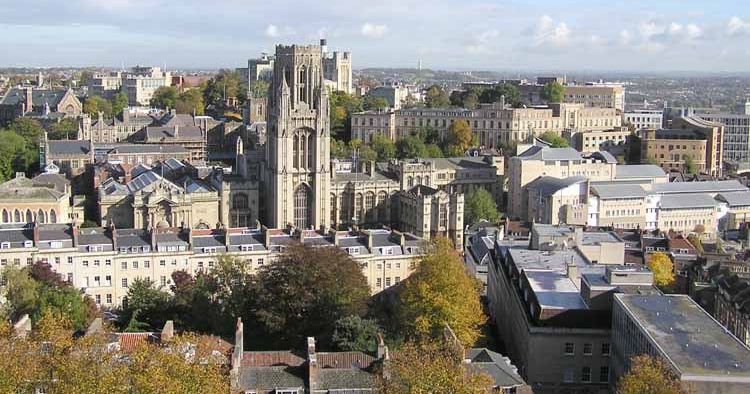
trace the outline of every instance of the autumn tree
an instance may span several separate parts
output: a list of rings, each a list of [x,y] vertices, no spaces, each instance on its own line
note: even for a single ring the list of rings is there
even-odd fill
[[[380,332],[380,328],[375,320],[362,318],[356,315],[350,315],[342,318],[336,321],[332,338],[332,344],[338,349],[342,351],[359,351],[369,353],[376,351],[377,347],[377,336]]]
[[[247,99],[247,83],[243,81],[238,72],[231,70],[221,69],[216,75],[206,82],[203,87],[204,102],[207,104],[219,105],[227,98],[237,98],[241,104]]]
[[[448,129],[447,138],[447,152],[449,156],[463,156],[472,145],[473,133],[467,121],[459,119],[453,122]]]
[[[474,373],[467,370],[462,362],[463,356],[459,350],[440,341],[415,343],[409,342],[400,347],[385,365],[382,373],[377,376],[376,381],[378,392],[385,394],[399,394],[403,393],[420,394],[442,393],[463,394],[490,393],[493,382],[491,377],[483,373]]]
[[[617,385],[617,394],[679,394],[683,393],[679,382],[666,364],[660,359],[644,355],[640,355],[632,358],[630,371],[621,377]]]
[[[541,94],[541,98],[548,102],[555,103],[559,103],[563,102],[565,89],[563,85],[556,81],[554,81],[546,84],[543,88]]]
[[[401,321],[410,336],[418,338],[428,338],[441,335],[446,324],[451,327],[462,344],[469,346],[473,345],[480,335],[480,328],[486,319],[481,307],[478,282],[466,272],[460,256],[448,239],[442,237],[434,239],[430,251],[420,259],[416,269],[409,278],[405,281],[401,307]]]
[[[699,254],[703,254],[704,250],[703,245],[701,240],[698,236],[694,234],[690,234],[689,236],[688,234],[687,240],[695,247]]]
[[[657,286],[662,287],[671,286],[675,280],[673,269],[673,263],[669,256],[661,252],[657,252],[652,254],[647,264],[648,268],[653,272],[654,282]]]
[[[189,89],[179,94],[179,95],[174,104],[174,107],[177,113],[184,114],[194,114],[200,116],[205,114],[205,107],[203,97],[199,89]]]
[[[569,142],[564,138],[551,131],[546,131],[538,136],[538,138],[550,144],[554,148],[559,148],[570,147]]]
[[[343,317],[353,315],[363,316],[370,293],[370,289],[360,266],[346,252],[336,247],[310,247],[297,244],[291,245],[272,263],[262,266],[255,277],[251,296],[248,298],[253,301],[252,314],[266,334],[278,345],[293,347],[303,344],[306,337],[330,338],[336,321]]]
[[[499,220],[499,215],[495,201],[492,195],[484,188],[478,187],[473,190],[466,195],[464,214],[465,219],[464,222],[469,225],[479,222],[481,220],[486,220],[495,223]]]
[[[449,96],[444,89],[444,88],[439,85],[431,85],[427,90],[425,96],[425,105],[430,108],[442,108],[450,106],[450,101]]]
[[[110,117],[112,114],[112,104],[107,100],[99,96],[90,96],[84,101],[83,106],[83,112],[93,117],[97,117],[99,112],[103,113],[103,117]]]

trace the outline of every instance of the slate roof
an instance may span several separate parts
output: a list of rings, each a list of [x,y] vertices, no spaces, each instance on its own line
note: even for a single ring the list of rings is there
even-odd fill
[[[32,102],[34,106],[43,106],[48,103],[50,107],[55,107],[62,99],[67,91],[63,90],[33,89],[32,94]],[[5,105],[17,105],[26,101],[26,89],[20,88],[14,88],[9,90],[7,94],[0,104]]]
[[[197,126],[178,126],[176,131],[175,127],[159,126],[151,126],[146,128],[146,140],[149,142],[155,142],[167,140],[192,140],[203,141],[202,130]]]
[[[595,183],[591,185],[592,191],[601,199],[611,199],[634,198],[645,198],[647,195],[646,191],[638,184],[597,184]]]
[[[615,294],[615,302],[623,306],[642,329],[667,357],[682,374],[750,378],[750,350],[712,317],[687,295],[653,295]],[[731,370],[731,376],[726,374]]]
[[[557,161],[566,160],[581,160],[583,157],[581,153],[572,148],[551,148],[538,146],[534,146],[515,157],[521,160],[553,160]]]
[[[117,154],[146,153],[187,153],[188,151],[184,147],[177,145],[140,144],[121,144],[123,145],[118,145],[111,149],[108,153]]]
[[[82,228],[78,230],[78,243],[81,245],[100,245],[107,244],[112,245],[112,240],[109,231],[103,228],[99,227],[97,228]]]
[[[623,179],[624,178],[660,177],[666,177],[666,174],[662,168],[656,165],[648,164],[640,164],[636,165],[617,165],[615,169],[615,178]]]
[[[525,385],[524,381],[519,375],[516,368],[512,365],[509,359],[500,354],[485,348],[473,348],[467,350],[466,358],[471,361],[466,367],[470,370],[486,373],[493,378],[495,387],[504,388]]]
[[[653,189],[654,193],[659,194],[688,193],[698,193],[702,192],[707,193],[717,193],[733,191],[747,191],[749,189],[736,180],[726,180],[724,181],[688,182],[680,182],[658,183],[653,185]]]
[[[65,192],[68,186],[70,186],[70,182],[64,175],[52,173],[42,173],[33,178],[32,179],[32,185],[36,187],[41,187],[39,186],[48,187],[54,189],[60,192]]]
[[[729,206],[733,207],[740,206],[750,206],[750,189],[749,191],[731,192],[721,193],[716,196],[716,199],[722,201],[726,202]]]
[[[73,156],[74,155],[88,155],[91,151],[91,145],[90,141],[76,140],[51,140],[47,141],[48,149],[48,154]]]
[[[34,180],[23,177],[17,177],[0,184],[0,200],[12,201],[19,200],[30,201],[28,200],[39,201],[56,201],[64,197],[65,193],[49,187],[41,186],[34,186]]]
[[[315,390],[360,389],[371,389],[375,387],[374,379],[371,373],[357,368],[339,369],[332,369],[324,368],[319,370],[315,386]]]
[[[303,390],[305,386],[305,382],[303,376],[304,372],[302,367],[277,366],[272,366],[268,367],[241,367],[239,375],[239,388],[242,390],[264,390],[269,391],[277,389],[298,389]]]
[[[663,209],[672,209],[695,208],[703,208],[714,207],[717,205],[715,200],[708,194],[702,193],[693,193],[689,194],[668,194],[661,197],[660,206]]]
[[[567,187],[580,183],[585,182],[587,179],[583,177],[570,177],[562,179],[549,176],[542,176],[530,182],[526,186],[527,188],[537,190],[538,193],[543,196],[549,196]]]

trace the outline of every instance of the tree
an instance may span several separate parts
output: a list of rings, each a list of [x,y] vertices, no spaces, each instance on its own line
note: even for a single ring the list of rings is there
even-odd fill
[[[337,158],[342,159],[351,157],[351,152],[346,142],[333,138],[332,137],[330,148],[330,154],[332,158]]]
[[[699,254],[703,254],[704,250],[701,239],[697,236],[695,234],[692,234],[688,235],[687,240],[695,247]]]
[[[341,91],[334,91],[329,95],[330,117],[330,124],[332,136],[340,140],[347,141],[351,134],[351,114],[357,112],[363,111],[363,101],[361,97],[354,96]]]
[[[417,137],[422,140],[426,144],[434,144],[440,142],[440,136],[438,130],[431,126],[424,126],[419,129],[417,133]]]
[[[425,145],[424,157],[427,158],[441,158],[445,156],[441,148],[436,144],[429,144]]]
[[[478,222],[481,220],[486,220],[495,223],[499,220],[499,215],[494,198],[485,188],[479,187],[473,190],[466,196],[465,203],[464,218],[465,216],[465,224],[470,225]]]
[[[377,336],[380,332],[380,328],[375,320],[365,319],[355,315],[344,317],[336,321],[334,331],[332,337],[332,344],[338,349],[342,351],[358,351],[366,353],[374,353],[377,349]]]
[[[666,364],[660,359],[644,355],[640,355],[632,358],[630,371],[626,374],[622,376],[618,382],[617,389],[617,394],[682,394],[682,390],[679,381],[674,375]]]
[[[93,117],[97,117],[99,112],[103,113],[104,117],[110,117],[112,114],[112,106],[110,102],[101,97],[97,96],[92,96],[87,98],[84,102],[83,107],[83,112]]]
[[[194,114],[199,116],[205,114],[205,107],[202,93],[197,89],[188,89],[180,94],[174,104],[174,107],[177,113],[186,114]]]
[[[384,135],[380,134],[373,135],[373,138],[370,147],[376,152],[377,156],[377,160],[381,161],[385,161],[394,158],[396,155],[396,145],[391,139]]]
[[[413,136],[407,136],[396,141],[396,154],[399,159],[409,159],[425,157],[426,153],[426,147],[424,143],[417,137]]]
[[[166,292],[160,289],[154,287],[152,282],[148,280],[135,279],[129,286],[128,292],[123,302],[122,310],[120,314],[120,323],[122,327],[126,327],[133,331],[149,330],[160,330],[169,319],[170,295]]]
[[[264,98],[268,96],[268,90],[270,86],[269,82],[264,80],[256,80],[249,83],[249,92],[251,97],[258,98]]]
[[[244,82],[237,71],[222,69],[212,78],[206,82],[203,88],[204,102],[207,105],[213,105],[219,107],[223,107],[223,103],[226,98],[236,98],[241,104],[245,102],[247,98],[248,86],[245,80]]]
[[[179,93],[176,87],[172,86],[162,86],[157,88],[152,96],[150,103],[152,107],[164,109],[169,108],[175,108],[176,103],[179,97]]]
[[[417,338],[437,337],[441,335],[446,324],[450,326],[462,344],[466,346],[472,346],[480,336],[480,327],[486,320],[480,303],[478,282],[467,273],[460,257],[448,239],[439,237],[433,241],[432,250],[420,259],[416,269],[405,282],[401,308],[401,320],[410,335]]]
[[[685,173],[691,174],[695,174],[698,172],[697,167],[691,155],[683,155],[683,162],[684,162],[683,166]]]
[[[51,140],[67,140],[72,137],[76,137],[78,132],[79,124],[77,119],[71,118],[65,118],[51,125],[48,132],[48,138]]]
[[[384,367],[383,373],[377,376],[376,380],[378,392],[385,394],[398,394],[405,393],[420,394],[441,393],[464,394],[489,393],[494,381],[488,374],[469,372],[462,363],[463,355],[460,350],[441,341],[432,343],[427,342],[419,343],[409,342],[399,348]]]
[[[437,85],[431,85],[427,90],[425,97],[425,105],[430,108],[442,108],[450,106],[450,101],[449,96],[441,86]]]
[[[122,114],[123,110],[128,107],[129,103],[128,95],[124,91],[120,91],[111,99],[111,103],[112,113],[114,116],[118,116]]]
[[[3,281],[6,285],[5,292],[5,298],[7,302],[2,306],[5,310],[4,315],[14,322],[25,314],[32,315],[36,309],[38,304],[38,292],[39,284],[29,275],[29,271],[24,269],[19,269],[11,266],[7,266],[2,270]]]
[[[569,147],[570,145],[568,141],[555,133],[551,131],[547,131],[538,136],[538,138],[550,144],[554,148],[560,148]]]
[[[364,110],[380,110],[385,109],[389,107],[389,103],[385,98],[371,95],[366,95],[363,100],[363,106]]]
[[[485,103],[492,103],[499,102],[504,98],[506,104],[508,104],[514,107],[519,107],[521,104],[521,98],[519,90],[516,86],[509,84],[500,84],[492,88],[483,90],[479,98],[480,102]]]
[[[21,117],[11,122],[7,129],[20,136],[29,143],[38,144],[40,138],[44,132],[42,125],[36,120],[31,118]]]
[[[343,317],[353,315],[361,316],[366,311],[366,304],[370,296],[370,289],[358,263],[351,259],[347,253],[336,247],[310,247],[297,244],[288,246],[286,250],[275,262],[261,267],[254,279],[252,295],[248,298],[253,300],[252,314],[262,326],[263,331],[273,339],[267,342],[293,347],[304,343],[306,337],[330,338],[336,321]]]
[[[650,259],[647,264],[648,268],[653,272],[654,282],[657,286],[662,287],[671,286],[675,281],[673,269],[673,263],[669,257],[665,253],[657,252],[652,254]]]
[[[378,158],[378,153],[369,146],[365,145],[361,147],[360,147],[358,151],[358,155],[360,162],[365,162],[376,161]]]
[[[541,94],[541,98],[548,102],[555,103],[559,103],[563,102],[564,98],[564,92],[565,88],[557,81],[553,81],[546,84],[543,88]]]
[[[15,172],[29,172],[31,168],[38,158],[33,149],[34,145],[30,145],[24,138],[12,131],[6,130],[0,130],[0,141],[4,141],[0,146],[0,181],[3,182],[13,178]]]
[[[473,134],[468,122],[460,119],[453,122],[448,129],[447,138],[447,143],[448,155],[453,156],[463,156],[467,150],[472,146]]]

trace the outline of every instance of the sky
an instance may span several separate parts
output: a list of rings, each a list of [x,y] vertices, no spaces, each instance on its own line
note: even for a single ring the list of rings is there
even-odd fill
[[[658,72],[663,71],[705,71],[750,72],[750,1],[744,0],[555,0],[517,1],[495,0],[68,0],[0,0],[0,67],[105,66],[160,65],[169,68],[231,68],[245,65],[247,59],[273,50],[275,44],[316,43],[320,37],[327,37],[330,49],[352,51],[354,67],[416,67],[420,59],[424,68],[455,70],[569,70]]]

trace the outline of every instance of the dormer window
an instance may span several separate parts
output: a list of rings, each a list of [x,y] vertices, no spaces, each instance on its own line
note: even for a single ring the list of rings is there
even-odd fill
[[[53,248],[62,248],[63,246],[63,242],[61,241],[51,241],[50,243],[50,247]]]
[[[360,252],[360,248],[358,247],[349,247],[348,249],[348,253],[353,255],[355,254],[359,254]]]
[[[204,253],[216,253],[216,247],[204,247],[203,250]]]
[[[24,242],[24,248],[29,248],[33,247],[33,241],[29,240],[25,241]]]
[[[241,245],[240,248],[241,251],[253,251],[253,245]]]
[[[0,243],[0,249],[9,249],[10,247],[10,242],[4,242]]]

